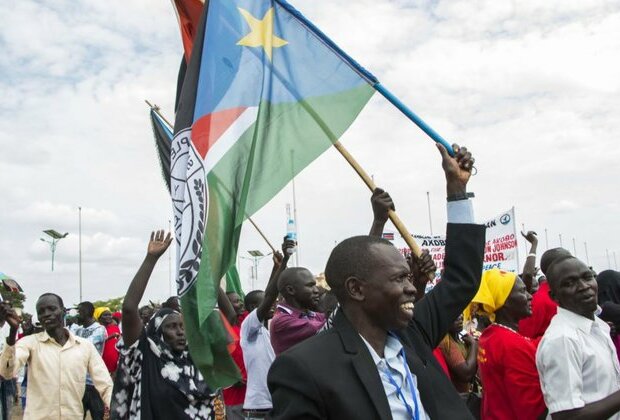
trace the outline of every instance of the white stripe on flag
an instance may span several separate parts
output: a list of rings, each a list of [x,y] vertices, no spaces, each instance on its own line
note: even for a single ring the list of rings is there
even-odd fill
[[[258,107],[249,107],[236,119],[220,137],[211,147],[206,154],[204,162],[205,173],[208,174],[244,133],[256,120],[258,112]]]

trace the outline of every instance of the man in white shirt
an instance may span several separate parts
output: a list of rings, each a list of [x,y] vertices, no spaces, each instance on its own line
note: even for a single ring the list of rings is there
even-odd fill
[[[27,395],[27,403],[23,420],[43,419],[82,420],[84,415],[82,399],[84,393],[86,373],[90,375],[106,406],[109,407],[112,391],[112,380],[103,361],[92,343],[69,332],[64,326],[65,307],[61,298],[53,293],[45,293],[38,298],[36,305],[37,316],[44,329],[43,332],[24,337],[16,343],[17,330],[20,320],[14,310],[6,303],[0,303],[0,319],[5,319],[10,327],[10,332],[0,358],[0,375],[5,378],[13,377],[20,368],[27,363],[29,368]]]
[[[620,368],[615,348],[610,338],[610,329],[607,324],[595,316],[597,309],[597,284],[594,274],[583,262],[572,256],[565,256],[555,261],[549,269],[547,275],[550,288],[550,295],[559,305],[558,311],[544,335],[537,352],[536,362],[545,401],[552,419],[557,420],[580,418],[620,420]]]
[[[280,273],[284,270],[291,255],[287,250],[294,248],[296,244],[293,240],[285,240],[282,246],[284,257],[279,252],[274,255],[274,268],[264,293],[259,290],[250,292],[245,296],[244,305],[250,313],[242,323],[240,333],[240,341],[247,373],[247,384],[245,398],[243,406],[243,411],[245,419],[261,419],[266,417],[272,407],[271,397],[267,385],[267,374],[275,358],[275,353],[271,343],[269,330],[265,325],[267,321],[273,317],[274,311],[274,304],[278,295],[277,284]]]

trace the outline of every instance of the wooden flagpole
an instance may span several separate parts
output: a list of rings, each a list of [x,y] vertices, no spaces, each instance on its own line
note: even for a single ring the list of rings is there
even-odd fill
[[[262,231],[250,217],[247,217],[247,219],[252,225],[263,239],[275,255],[277,251]],[[158,116],[162,118],[163,121],[171,127],[175,127],[160,113],[160,108],[156,105],[151,103],[147,100],[145,100],[146,104],[155,112],[156,112]]]
[[[371,191],[371,192],[376,189],[376,185],[372,179],[342,144],[338,141],[335,141],[334,146],[341,154],[362,179]],[[404,224],[394,210],[389,210],[389,217],[392,222],[416,257],[420,257],[421,253],[421,250]]]

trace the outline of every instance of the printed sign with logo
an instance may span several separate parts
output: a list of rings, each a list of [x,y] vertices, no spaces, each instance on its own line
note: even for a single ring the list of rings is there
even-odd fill
[[[487,227],[483,270],[488,270],[492,268],[498,268],[505,271],[518,272],[517,239],[515,225],[514,208],[511,209],[484,223]],[[414,239],[422,249],[428,249],[431,256],[437,268],[436,281],[439,277],[444,265],[445,249],[445,236],[434,236],[414,235]],[[400,238],[395,244],[404,255],[410,252],[406,246],[403,239]]]

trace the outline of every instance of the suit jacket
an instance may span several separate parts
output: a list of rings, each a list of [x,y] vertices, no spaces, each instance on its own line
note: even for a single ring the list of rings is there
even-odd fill
[[[365,419],[372,420],[393,418],[379,373],[366,346],[343,312],[339,310],[332,328],[293,347],[275,359],[268,376],[268,385],[272,395],[273,407],[271,414],[273,419]],[[439,343],[455,320],[474,296],[479,286],[482,269],[485,238],[485,227],[481,225],[465,224],[448,224],[446,245],[445,270],[441,281],[435,288],[416,304],[413,319],[406,329],[395,332],[402,342],[410,371],[417,376],[418,389],[424,408],[432,419],[472,419],[469,411],[431,352]]]

